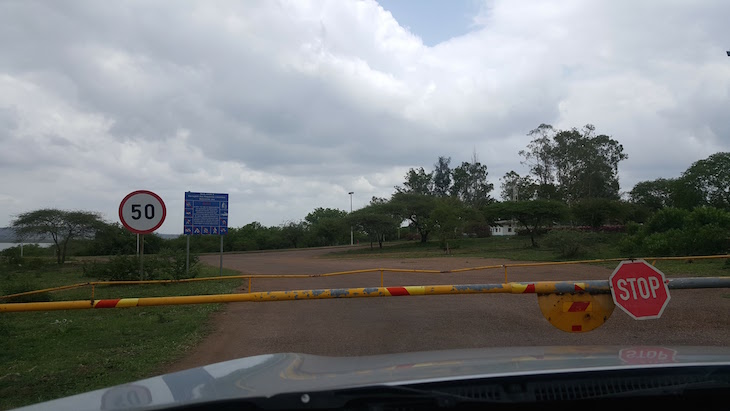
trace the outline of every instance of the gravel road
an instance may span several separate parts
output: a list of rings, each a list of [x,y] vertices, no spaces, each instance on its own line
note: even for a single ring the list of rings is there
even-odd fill
[[[375,298],[233,303],[214,315],[211,333],[182,360],[170,366],[169,372],[252,355],[280,352],[295,352],[335,356],[351,356],[442,349],[509,346],[560,345],[697,345],[730,346],[730,289],[707,289],[703,290],[673,290],[669,304],[660,319],[640,321],[634,320],[617,308],[605,324],[594,331],[583,333],[566,333],[555,328],[545,320],[539,309],[536,296],[503,294],[422,296],[396,298]],[[496,259],[451,257],[416,259],[371,258],[345,259],[324,258],[327,248],[289,251],[233,254],[224,255],[223,266],[247,274],[312,274],[376,268],[430,269],[445,270],[516,262]],[[321,278],[291,279],[255,279],[252,291],[360,287],[374,287],[380,284],[379,272]],[[547,281],[607,279],[613,270],[589,265],[565,265],[549,267],[509,268],[509,281]],[[385,273],[385,286],[445,284],[504,283],[504,270],[485,270],[465,273],[445,274]],[[219,266],[219,255],[206,255],[200,260],[214,266]]]

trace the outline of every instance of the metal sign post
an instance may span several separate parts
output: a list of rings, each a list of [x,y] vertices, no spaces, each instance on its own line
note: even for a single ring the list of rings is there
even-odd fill
[[[150,191],[144,190],[137,190],[127,195],[120,204],[118,212],[120,220],[125,228],[130,231],[137,234],[137,248],[140,261],[140,279],[143,279],[144,234],[152,233],[162,225],[166,216],[166,207],[162,199],[156,194]]]

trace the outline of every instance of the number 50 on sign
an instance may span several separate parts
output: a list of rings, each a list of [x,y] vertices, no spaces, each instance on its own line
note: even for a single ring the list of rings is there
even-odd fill
[[[122,201],[119,207],[119,218],[125,228],[134,233],[141,234],[148,234],[153,232],[159,228],[165,220],[166,214],[166,208],[162,199],[156,194],[150,191],[142,190],[138,190],[127,195]]]

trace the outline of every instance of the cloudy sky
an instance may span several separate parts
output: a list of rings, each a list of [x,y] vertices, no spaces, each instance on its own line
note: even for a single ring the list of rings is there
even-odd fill
[[[598,133],[607,134],[622,143],[629,157],[619,168],[622,192],[630,190],[637,181],[677,176],[693,162],[730,147],[730,24],[730,1],[584,1],[448,0],[439,1],[371,0],[102,1],[0,0],[0,226],[7,226],[18,213],[46,207],[100,211],[108,221],[118,221],[118,205],[128,193],[141,189],[157,192],[167,204],[167,218],[159,233],[182,233],[184,191],[229,193],[231,228],[257,221],[269,227],[302,219],[317,206],[349,210],[351,190],[354,209],[367,205],[372,196],[389,197],[411,167],[431,169],[439,156],[451,157],[453,167],[477,154],[496,187],[506,171],[526,172],[517,153],[530,141],[526,133],[543,122],[562,129],[594,124]]]

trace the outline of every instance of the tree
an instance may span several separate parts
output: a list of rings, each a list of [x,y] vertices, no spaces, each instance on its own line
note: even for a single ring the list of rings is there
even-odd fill
[[[436,197],[428,195],[413,193],[398,192],[393,195],[388,205],[388,209],[393,215],[398,216],[401,221],[408,220],[413,227],[417,230],[421,238],[422,243],[428,242],[429,233],[432,231],[434,222],[431,215],[437,204]]]
[[[624,217],[629,213],[624,203],[617,200],[612,200],[601,198],[591,198],[589,199],[582,199],[577,201],[571,205],[570,210],[573,216],[579,224],[587,225],[594,229],[598,229],[606,223],[610,221],[622,221]]]
[[[306,233],[305,223],[301,221],[296,222],[292,221],[288,221],[280,227],[281,234],[285,243],[289,246],[295,248],[299,247],[301,243],[305,237]]]
[[[561,199],[569,203],[584,198],[604,198],[619,199],[618,163],[628,158],[623,152],[623,146],[607,135],[595,135],[595,126],[588,124],[580,131],[574,128],[567,130],[556,130],[548,125],[542,124],[527,135],[534,136],[527,149],[518,153],[526,159],[523,163],[530,165],[530,172],[535,178],[538,184],[537,197],[541,199]]]
[[[510,171],[502,177],[501,190],[501,198],[506,201],[531,200],[536,198],[538,191],[538,186],[530,176],[526,176],[522,177],[514,171]]]
[[[120,223],[116,222],[111,224],[102,223],[97,227],[93,236],[93,240],[84,241],[83,248],[80,250],[79,255],[128,255],[136,253],[136,241],[135,234],[126,229]],[[145,252],[149,253],[147,238],[145,244]]]
[[[619,199],[618,163],[628,158],[623,152],[623,146],[606,135],[595,135],[595,126],[588,124],[584,128],[582,133],[574,128],[570,130],[560,131],[554,136],[555,145],[552,151],[556,169],[556,176],[561,196],[568,204],[580,198],[600,198]]]
[[[683,173],[682,178],[692,187],[696,187],[702,197],[703,205],[706,205],[727,210],[730,210],[730,152],[718,152],[705,159],[695,162]]]
[[[371,241],[377,241],[382,249],[386,234],[395,232],[400,224],[402,219],[393,213],[388,204],[380,201],[380,199],[374,197],[369,206],[354,211],[348,216],[348,220],[352,226],[356,226],[358,230],[364,232]]]
[[[637,183],[629,193],[630,198],[633,203],[644,206],[653,211],[656,211],[666,207],[672,207],[674,204],[675,191],[677,179],[670,179],[660,178],[652,181],[644,181]]]
[[[446,197],[450,195],[451,186],[452,180],[451,176],[452,172],[450,168],[450,157],[446,157],[440,156],[433,172],[433,194],[438,197]]]
[[[494,201],[489,194],[493,189],[493,184],[489,183],[487,179],[488,174],[486,165],[482,165],[477,158],[476,153],[473,154],[472,162],[464,162],[453,171],[453,181],[452,194],[459,198],[466,205],[478,209]]]
[[[304,218],[307,224],[308,232],[312,239],[309,245],[319,246],[334,245],[345,241],[345,233],[349,238],[349,227],[346,223],[347,212],[342,210],[318,207]]]
[[[92,238],[98,229],[105,225],[99,213],[84,211],[68,211],[56,209],[41,209],[20,214],[12,223],[17,235],[22,239],[50,236],[53,241],[56,251],[57,263],[62,265],[65,261],[67,248],[70,240],[80,238]]]
[[[433,228],[439,239],[442,248],[449,252],[449,248],[448,241],[455,238],[461,234],[466,223],[467,212],[462,202],[458,199],[454,197],[446,197],[437,199],[435,207],[431,215],[433,222]]]
[[[433,173],[426,173],[422,166],[418,170],[411,168],[408,172],[405,177],[406,180],[403,187],[395,187],[397,193],[406,193],[426,195],[432,194],[432,189],[433,185],[432,180]]]
[[[530,131],[527,135],[533,137],[532,141],[528,143],[527,150],[521,150],[518,154],[526,159],[521,163],[530,166],[530,173],[535,176],[537,187],[537,197],[540,199],[553,199],[556,197],[555,172],[556,167],[554,155],[555,145],[553,138],[555,131],[551,125],[541,124],[538,127]]]
[[[537,247],[536,237],[540,228],[551,226],[556,222],[564,218],[567,213],[567,208],[565,204],[561,202],[552,200],[534,200],[530,201],[514,201],[498,203],[493,204],[485,208],[489,220],[498,219],[513,219],[518,221],[530,235],[532,247]]]

